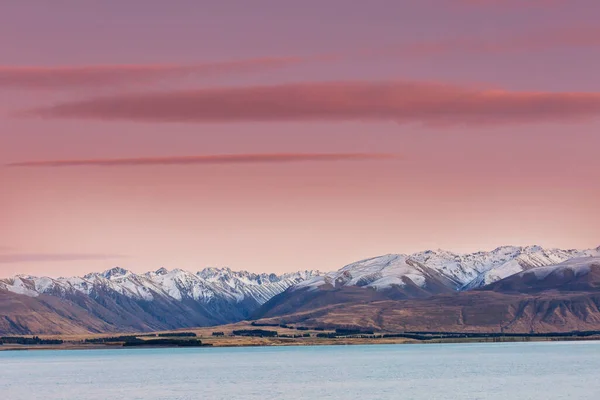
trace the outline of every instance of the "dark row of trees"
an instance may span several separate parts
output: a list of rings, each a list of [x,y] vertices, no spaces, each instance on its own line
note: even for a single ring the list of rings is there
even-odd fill
[[[139,336],[129,335],[122,335],[124,336],[103,337],[99,338],[85,339],[84,343],[96,344],[109,343],[113,343],[130,341],[141,340]]]
[[[494,333],[473,333],[451,332],[419,331],[408,331],[401,334],[387,335],[382,335],[385,337],[406,337],[397,335],[407,335],[423,337],[430,339],[435,338],[435,339],[442,338],[488,338],[511,337],[559,337],[587,337],[600,335],[600,331],[578,331],[566,332],[544,333],[500,333],[502,332]]]
[[[207,346],[202,343],[201,340],[195,339],[187,340],[189,339],[172,339],[163,338],[159,339],[153,339],[143,340],[141,339],[124,341],[123,346],[125,347],[198,347]]]
[[[197,337],[196,333],[190,332],[176,332],[174,333],[164,333],[158,334],[158,337]]]
[[[306,333],[302,334],[279,334],[278,337],[283,338],[294,338],[309,337],[311,336],[310,333]]]
[[[30,337],[10,336],[0,337],[0,344],[9,344],[32,345],[54,345],[63,344],[63,340],[53,339],[42,339],[37,336]]]

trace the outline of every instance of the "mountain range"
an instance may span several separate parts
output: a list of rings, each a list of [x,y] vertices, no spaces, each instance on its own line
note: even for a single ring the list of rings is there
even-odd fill
[[[430,250],[409,255],[392,254],[359,261],[334,272],[306,271],[282,275],[258,274],[211,268],[195,273],[179,270],[161,269],[143,274],[136,274],[118,267],[104,272],[69,278],[51,278],[20,275],[0,281],[0,333],[20,334],[43,333],[71,333],[161,330],[223,324],[252,318],[267,323],[298,324],[317,327],[360,327],[393,332],[408,330],[465,331],[563,331],[571,329],[600,329],[600,255],[600,249],[578,250],[545,249],[539,246],[504,246],[488,252],[461,254],[440,250]]]
[[[54,278],[19,275],[12,278],[0,280],[0,333],[70,333],[167,330],[183,327],[217,325],[246,319],[262,304],[290,286],[310,278],[320,272],[306,271],[281,275],[238,272],[225,268],[208,268],[194,274],[180,269],[168,270],[164,268],[142,274],[136,274],[122,268],[116,267],[101,273],[91,273],[82,277]]]
[[[534,333],[600,330],[600,257],[584,257],[572,259],[556,265],[537,267],[513,275],[478,289],[434,295],[426,298],[410,298],[394,299],[392,294],[371,289],[358,290],[354,287],[331,288],[323,287],[312,292],[306,289],[285,292],[268,301],[256,315],[263,324],[291,324],[309,327],[365,329],[392,332],[477,332]]]

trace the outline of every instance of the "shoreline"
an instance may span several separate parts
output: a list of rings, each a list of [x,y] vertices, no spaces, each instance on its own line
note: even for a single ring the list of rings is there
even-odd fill
[[[580,337],[571,337],[541,336],[536,338],[528,337],[466,338],[455,338],[420,340],[400,338],[298,338],[294,339],[284,338],[251,338],[247,337],[199,338],[202,342],[202,346],[151,345],[131,346],[125,346],[121,343],[94,344],[86,343],[67,342],[55,345],[30,345],[8,344],[0,345],[0,352],[7,351],[35,351],[80,350],[127,349],[195,348],[274,347],[327,346],[379,345],[426,344],[444,344],[497,343],[560,342],[593,341],[600,341],[600,336]]]
[[[518,333],[451,332],[376,332],[364,330],[309,328],[287,325],[260,325],[250,321],[243,321],[238,323],[209,327],[202,327],[150,332],[122,332],[96,333],[28,335],[17,335],[11,336],[0,334],[0,351],[80,350],[150,348],[247,347],[321,346],[397,344],[445,344],[480,343],[543,342],[594,340],[600,340],[600,331],[574,332]]]

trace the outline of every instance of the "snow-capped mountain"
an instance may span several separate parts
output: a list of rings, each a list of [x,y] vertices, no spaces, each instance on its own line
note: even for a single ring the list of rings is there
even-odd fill
[[[0,281],[0,310],[4,298],[11,314],[0,320],[0,333],[67,333],[121,331],[146,331],[172,329],[196,326],[208,326],[236,322],[247,318],[266,301],[291,286],[319,274],[315,271],[306,271],[280,275],[236,272],[226,268],[221,269],[211,268],[195,273],[177,269],[171,271],[165,269],[139,274],[117,267],[101,273],[91,273],[81,277],[60,278],[38,277],[21,275]],[[24,308],[19,311],[18,305]]]
[[[429,286],[444,287],[457,291],[475,289],[485,286],[514,274],[537,267],[554,265],[574,258],[600,256],[600,249],[578,250],[545,249],[539,246],[518,247],[514,246],[503,246],[488,252],[479,252],[468,254],[459,254],[442,250],[429,250],[410,255],[398,254],[389,254],[352,263],[337,271],[324,274],[317,271],[304,271],[280,275],[272,274],[257,274],[244,271],[237,272],[227,268],[208,268],[196,273],[178,269],[168,270],[164,268],[142,274],[138,274],[116,267],[101,273],[91,273],[81,277],[55,278],[20,275],[0,281],[0,289],[33,297],[43,294],[62,296],[76,291],[91,297],[101,291],[111,291],[135,300],[152,301],[160,297],[178,301],[191,300],[206,303],[219,300],[235,303],[249,301],[261,305],[291,286],[293,290],[306,288],[315,289],[322,286],[340,287],[347,286],[368,287],[380,290],[396,287],[414,286],[425,289]]]
[[[514,246],[504,246],[488,252],[478,252],[470,254],[458,254],[442,250],[420,252],[411,255],[393,254],[367,259],[348,265],[337,271],[306,280],[294,286],[292,290],[305,289],[314,290],[320,287],[339,287],[350,286],[369,287],[377,290],[414,286],[424,289],[442,286],[457,291],[480,288],[509,276],[532,268],[557,264],[573,258],[599,256],[600,249],[586,250],[573,250],[545,249],[539,246],[518,247]]]
[[[79,292],[89,296],[100,290],[109,290],[133,299],[151,301],[158,297],[165,297],[180,301],[190,299],[202,302],[209,302],[215,299],[223,299],[235,303],[250,300],[260,304],[291,286],[319,274],[319,271],[305,271],[280,275],[272,274],[256,274],[243,271],[237,272],[227,268],[207,268],[195,274],[187,271],[176,269],[170,271],[164,268],[142,274],[136,274],[119,267],[116,267],[101,273],[91,273],[81,277],[58,278],[40,277],[21,275],[0,281],[0,288],[16,293],[34,297],[44,294],[60,296],[73,292]]]
[[[337,289],[333,287],[335,280],[316,289],[290,290],[276,296],[260,308],[254,315],[262,324],[297,324],[307,327],[346,328],[369,329],[391,332],[423,331],[438,332],[534,333],[549,332],[596,331],[600,329],[600,256],[589,256],[598,251],[584,252],[584,256],[569,259],[559,264],[527,268],[532,265],[546,262],[547,258],[567,256],[578,252],[549,251],[538,248],[510,249],[504,248],[486,255],[486,260],[496,260],[493,264],[505,271],[511,268],[502,268],[503,263],[499,261],[510,255],[523,263],[525,270],[476,290],[462,290],[455,293],[421,297],[422,292],[405,290],[416,283],[422,282],[422,274],[413,280],[414,269],[403,275],[404,280],[391,280],[394,284],[387,287],[391,275],[384,275],[389,270],[404,273],[408,260],[401,257],[387,257],[382,277],[375,281],[377,290],[356,287],[361,277],[343,275],[349,272],[371,273],[371,267],[377,271],[372,260],[323,279],[339,277]],[[405,284],[397,287],[397,282]]]
[[[538,267],[523,271],[513,275],[502,280],[486,286],[486,290],[506,292],[533,293],[545,290],[580,292],[600,289],[600,256],[593,257],[582,257],[570,259],[564,262],[555,265]]]
[[[280,315],[323,308],[335,305],[362,304],[379,301],[424,298],[436,295],[490,288],[494,283],[516,274],[577,259],[591,260],[600,256],[600,248],[588,250],[571,250],[547,249],[537,246],[522,247],[504,246],[491,251],[468,254],[459,254],[441,250],[430,250],[409,255],[391,254],[364,260],[348,265],[337,271],[323,274],[313,270],[280,275],[238,272],[227,269],[210,268],[194,273],[178,269],[170,270],[163,268],[150,272],[139,274],[117,267],[101,273],[91,273],[81,277],[55,278],[20,275],[0,281],[0,311],[7,310],[4,319],[0,317],[0,333],[67,333],[125,331],[148,331],[223,324],[266,315]]]

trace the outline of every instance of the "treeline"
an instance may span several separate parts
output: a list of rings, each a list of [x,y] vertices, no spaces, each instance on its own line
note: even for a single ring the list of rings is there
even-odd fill
[[[42,339],[37,336],[30,337],[8,336],[0,337],[0,344],[9,344],[32,345],[55,345],[64,344],[63,340],[53,339]]]
[[[376,338],[373,330],[353,328],[336,328],[335,332],[327,333],[319,333],[315,336],[318,338],[337,338],[343,337],[366,338]]]
[[[95,344],[104,344],[115,343],[113,344],[121,343],[125,347],[156,346],[187,347],[194,347],[207,346],[197,339],[172,339],[164,337],[156,339],[142,339],[139,337],[147,337],[149,336],[144,336],[122,335],[124,336],[104,337],[102,338],[86,339],[84,343]]]
[[[366,338],[371,339],[382,338],[382,335],[364,334],[360,334],[344,335],[336,333],[317,333],[316,336],[318,338]]]
[[[175,333],[146,334],[136,335],[125,335],[109,337],[94,338],[90,339],[85,339],[84,343],[90,343],[94,344],[101,343],[109,343],[142,340],[138,338],[147,337],[159,337],[163,338],[174,337],[197,337],[196,333],[190,332],[177,332]]]
[[[339,329],[335,329],[336,334],[344,336],[353,335],[373,335],[375,331],[371,330],[353,329],[341,328],[337,328]]]
[[[507,337],[530,337],[534,338],[547,337],[583,337],[598,336],[600,335],[600,331],[574,331],[570,332],[538,333],[533,332],[529,333],[504,333],[500,332],[494,333],[473,333],[451,332],[421,331],[408,331],[403,333],[403,335],[423,336],[430,339],[433,338],[492,338]],[[396,337],[398,336],[384,335],[384,337]]]
[[[195,339],[191,340],[179,339],[166,339],[153,339],[143,340],[141,339],[124,341],[123,346],[126,347],[143,347],[141,346],[150,347],[162,346],[169,347],[195,347],[210,346],[202,343],[201,340]]]
[[[430,336],[413,333],[401,333],[397,334],[384,334],[380,337],[387,338],[404,338],[418,340],[429,340],[441,338],[443,337],[438,336]]]
[[[104,337],[99,338],[85,339],[84,343],[96,344],[109,343],[124,342],[128,341],[143,340],[138,338],[141,336],[125,335],[124,336]]]
[[[337,338],[338,336],[334,333],[317,333],[316,336],[318,338]]]

